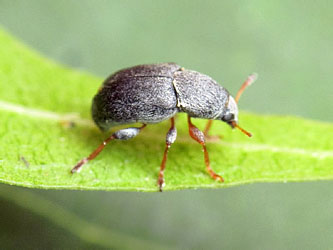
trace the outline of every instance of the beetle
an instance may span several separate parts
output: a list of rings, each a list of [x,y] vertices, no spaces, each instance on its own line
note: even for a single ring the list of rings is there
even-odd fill
[[[250,137],[252,135],[238,125],[238,109],[237,105],[239,98],[246,87],[256,80],[256,74],[250,75],[243,84],[234,99],[227,90],[210,77],[201,73],[183,68],[175,63],[162,63],[139,65],[121,70],[113,74],[104,81],[100,89],[93,99],[91,111],[93,120],[102,131],[107,131],[113,126],[126,124],[141,123],[142,127],[131,127],[118,130],[105,140],[87,157],[78,162],[71,172],[79,172],[84,164],[96,157],[111,140],[127,140],[136,136],[149,124],[157,123],[170,119],[171,125],[166,137],[166,143],[158,178],[159,191],[162,191],[164,184],[164,174],[169,148],[176,139],[177,133],[174,116],[180,112],[187,113],[187,118],[190,136],[202,146],[204,154],[206,169],[213,179],[223,182],[224,180],[221,176],[215,173],[211,167],[208,152],[206,148],[205,135],[207,136],[213,120],[219,120],[227,123],[233,128],[237,128]],[[191,118],[200,118],[209,120],[203,133],[192,123]]]

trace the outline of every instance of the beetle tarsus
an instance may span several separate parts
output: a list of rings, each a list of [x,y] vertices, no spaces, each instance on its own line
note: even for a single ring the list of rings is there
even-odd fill
[[[162,192],[163,192],[164,182],[164,178],[163,177],[161,178],[159,177],[158,181],[159,191]]]
[[[77,165],[75,165],[75,167],[71,170],[71,174],[72,173],[80,172],[81,169],[84,164],[88,162],[88,159],[87,158],[83,158],[82,160],[77,163]]]
[[[224,181],[223,177],[219,175],[212,171],[208,171],[212,178],[215,180],[222,182],[224,182]]]

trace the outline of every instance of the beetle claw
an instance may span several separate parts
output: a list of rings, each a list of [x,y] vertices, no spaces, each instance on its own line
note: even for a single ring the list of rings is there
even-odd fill
[[[218,175],[217,175],[213,177],[215,180],[222,182],[224,182],[224,180],[222,176]]]

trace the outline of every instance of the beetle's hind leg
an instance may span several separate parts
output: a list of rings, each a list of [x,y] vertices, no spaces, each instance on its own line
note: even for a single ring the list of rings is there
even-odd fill
[[[197,128],[197,127],[192,124],[190,116],[188,116],[189,133],[192,138],[202,145],[204,153],[204,158],[207,172],[208,172],[213,179],[223,182],[224,180],[221,176],[215,173],[212,169],[210,165],[210,162],[208,152],[206,148],[205,141],[205,137],[204,133]]]
[[[162,192],[162,191],[164,184],[164,172],[166,164],[167,159],[167,155],[170,147],[172,143],[176,140],[177,135],[177,131],[175,127],[174,117],[170,119],[171,123],[171,126],[166,136],[166,144],[163,157],[161,164],[160,169],[158,180],[158,183],[160,192]]]
[[[88,157],[84,158],[76,164],[74,168],[71,171],[71,173],[79,172],[84,164],[91,160],[92,160],[104,149],[108,142],[115,139],[122,140],[127,140],[132,138],[138,135],[143,128],[147,126],[144,123],[142,126],[138,128],[136,127],[132,127],[124,129],[119,130],[115,132],[109,137],[102,142]]]

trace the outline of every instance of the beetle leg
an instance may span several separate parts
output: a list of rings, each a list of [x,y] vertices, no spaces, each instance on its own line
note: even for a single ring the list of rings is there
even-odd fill
[[[213,120],[208,120],[208,121],[205,127],[204,132],[203,132],[205,137],[207,137],[210,129],[212,125]]]
[[[203,133],[205,137],[207,140],[208,141],[218,141],[218,140],[223,138],[223,136],[221,135],[209,135],[209,132],[213,122],[213,120],[208,120],[208,121],[204,129]]]
[[[166,136],[166,144],[162,161],[160,167],[159,175],[158,179],[158,183],[160,192],[162,192],[162,189],[164,185],[164,172],[166,164],[167,159],[167,155],[170,147],[172,143],[176,140],[177,135],[177,131],[175,127],[174,117],[170,119],[171,123],[171,126]]]
[[[217,180],[223,182],[224,180],[221,176],[215,173],[212,169],[210,165],[210,162],[208,152],[206,148],[205,142],[205,138],[204,133],[197,128],[197,127],[192,124],[190,116],[188,116],[189,133],[192,138],[202,145],[204,153],[204,157],[206,168],[207,171],[214,180]]]
[[[122,140],[127,140],[132,138],[138,135],[141,130],[145,127],[146,127],[146,124],[143,124],[142,126],[138,128],[134,127],[126,128],[127,129],[122,129],[113,133],[113,134],[102,142],[88,157],[84,158],[76,164],[74,168],[71,171],[71,173],[79,172],[84,164],[91,160],[92,160],[104,149],[108,142],[115,139]]]

